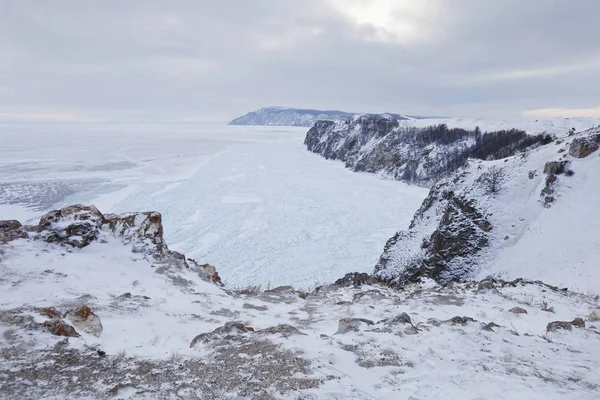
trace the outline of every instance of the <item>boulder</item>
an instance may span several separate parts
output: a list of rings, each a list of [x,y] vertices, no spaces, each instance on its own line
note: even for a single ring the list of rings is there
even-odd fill
[[[222,280],[221,279],[215,267],[209,264],[204,264],[199,266],[202,270],[203,274],[212,282],[219,285],[223,286]],[[196,265],[198,265],[196,261],[190,258],[187,259],[188,262],[192,262]]]
[[[580,328],[585,328],[585,321],[581,318],[576,318],[570,323],[574,326]]]
[[[26,238],[29,236],[19,221],[15,220],[4,220],[0,222],[0,243],[7,242],[20,238]]]
[[[110,214],[105,215],[106,221],[106,225],[113,235],[121,239],[127,244],[132,244],[134,252],[142,252],[151,254],[159,257],[163,255],[168,249],[163,237],[163,232],[162,217],[160,212],[146,212],[126,213],[118,215]],[[185,257],[182,257],[185,262]]]
[[[56,318],[60,319],[62,318],[62,314],[54,307],[46,307],[48,308],[44,308],[41,310],[43,314],[47,317],[51,319],[55,319]]]
[[[39,226],[40,234],[43,240],[52,243],[64,244],[79,248],[85,247],[98,238],[102,226],[104,222],[104,217],[95,206],[75,205],[52,211],[46,214],[40,219]]]
[[[546,328],[547,332],[551,332],[556,331],[560,329],[567,330],[572,330],[572,326],[571,322],[563,321],[555,321],[548,323],[548,324]]]
[[[566,168],[566,167],[569,163],[569,161],[550,161],[552,162],[547,162],[544,167],[543,172],[545,174],[550,174],[559,175],[565,172]]]
[[[347,274],[343,277],[335,281],[334,285],[344,287],[360,287],[363,285],[371,284],[379,282],[378,278],[373,277],[367,273],[352,272]]]
[[[511,309],[508,311],[517,314],[527,314],[528,312],[524,309],[520,307],[515,307]]]
[[[301,332],[296,328],[290,325],[286,324],[281,324],[279,325],[267,328],[257,331],[257,333],[268,334],[279,334],[283,336],[283,337],[287,337],[293,335],[306,335]]]
[[[338,325],[338,329],[334,334],[344,334],[348,332],[359,332],[361,324],[374,325],[374,322],[370,320],[361,318],[343,318],[345,319],[340,319]]]
[[[411,318],[410,317],[407,313],[403,312],[402,313],[391,319],[386,322],[389,324],[412,324]]]
[[[97,337],[99,337],[103,331],[103,327],[99,317],[87,306],[83,306],[78,308],[68,311],[65,316],[74,326],[82,331]]]
[[[49,332],[56,336],[75,337],[80,337],[80,334],[70,325],[66,323],[61,319],[57,318],[52,319],[47,321],[43,323],[43,326],[47,328]]]
[[[230,321],[222,326],[215,329],[211,332],[204,333],[200,334],[193,338],[190,344],[190,348],[193,348],[199,341],[206,342],[212,339],[216,339],[220,338],[225,339],[230,339],[235,338],[241,335],[246,333],[250,333],[256,331],[251,327],[247,326],[240,322],[236,321]]]
[[[472,318],[464,316],[456,316],[445,322],[449,322],[453,325],[461,324],[459,325],[465,325],[470,322],[474,322],[476,321]]]
[[[600,148],[600,134],[587,137],[575,138],[571,143],[569,150],[570,155],[576,158],[584,158],[596,151]]]

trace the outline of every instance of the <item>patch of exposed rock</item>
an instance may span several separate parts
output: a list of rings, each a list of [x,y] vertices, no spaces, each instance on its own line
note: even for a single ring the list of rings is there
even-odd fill
[[[554,321],[549,323],[546,328],[547,332],[553,332],[559,330],[567,330],[571,331],[573,326],[580,328],[585,328],[585,321],[581,318],[576,318],[572,321]]]
[[[53,210],[42,216],[38,225],[23,226],[17,221],[0,221],[0,243],[7,242],[20,238],[28,238],[75,248],[83,248],[96,241],[103,242],[110,236],[119,239],[125,244],[131,246],[133,252],[141,254],[149,259],[163,264],[163,271],[168,272],[169,268],[192,268],[204,279],[218,284],[222,284],[215,267],[208,264],[201,265],[196,261],[168,248],[163,236],[163,229],[161,213],[155,212],[147,212],[127,213],[119,215],[109,214],[102,214],[95,206],[73,205],[57,210]]]
[[[596,151],[600,148],[600,134],[591,135],[591,136],[575,138],[571,143],[569,149],[569,155],[576,158],[584,158],[588,156]]]
[[[74,326],[82,331],[97,337],[101,335],[103,331],[103,327],[99,317],[87,306],[83,306],[69,311],[65,314],[65,318],[69,320]]]
[[[7,242],[20,238],[27,238],[28,234],[26,230],[19,221],[15,220],[9,220],[5,221],[0,221],[0,243]]]
[[[386,243],[383,254],[375,268],[375,277],[395,285],[402,285],[418,281],[425,276],[443,284],[465,279],[475,266],[477,254],[489,244],[488,233],[492,230],[492,226],[486,215],[479,209],[476,200],[466,198],[456,193],[444,182],[433,187],[414,217],[408,231],[400,231]],[[431,218],[439,218],[436,226],[431,234],[423,239],[414,255],[409,258],[402,248],[402,242],[414,242],[417,236],[416,227],[425,220],[431,221]]]
[[[237,340],[241,340],[245,334],[264,334],[268,335],[279,334],[285,337],[293,335],[304,335],[298,329],[288,324],[283,324],[259,330],[257,330],[238,321],[230,321],[210,332],[198,334],[190,343],[190,348],[195,347],[200,342],[205,343],[217,340],[228,341]]]
[[[361,326],[366,324],[367,325],[374,325],[374,322],[370,320],[362,318],[344,318],[339,320],[338,329],[334,334],[344,334],[350,332],[358,332]]]

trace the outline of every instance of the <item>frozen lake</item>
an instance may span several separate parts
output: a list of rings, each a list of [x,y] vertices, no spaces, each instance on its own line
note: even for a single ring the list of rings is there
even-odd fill
[[[381,253],[386,240],[398,230],[406,228],[428,190],[345,170],[342,163],[326,160],[305,150],[303,141],[307,128],[225,126],[213,124],[139,125],[107,125],[0,125],[0,219],[19,219],[23,222],[35,220],[47,210],[74,203],[95,204],[103,213],[114,212],[156,210],[162,212],[166,239],[170,247],[198,260],[215,265],[223,279],[231,286],[291,284],[301,289],[317,283],[328,283],[352,271],[370,272]]]

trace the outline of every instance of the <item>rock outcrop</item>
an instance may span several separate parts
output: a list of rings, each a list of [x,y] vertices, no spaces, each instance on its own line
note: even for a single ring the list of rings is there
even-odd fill
[[[434,186],[413,219],[408,231],[400,231],[387,242],[382,255],[375,269],[375,277],[394,285],[402,285],[420,280],[425,277],[443,284],[463,279],[470,275],[476,264],[478,253],[489,244],[488,234],[492,229],[492,225],[486,216],[479,208],[476,201],[455,192],[451,182],[446,181]]]
[[[102,214],[95,206],[73,205],[57,210],[53,210],[42,216],[38,225],[23,226],[17,221],[0,221],[0,243],[22,238],[27,238],[75,248],[83,248],[96,241],[105,242],[111,238],[119,239],[126,245],[131,246],[133,252],[141,254],[150,260],[159,262],[170,267],[181,268],[193,268],[204,279],[221,285],[221,280],[214,266],[207,264],[201,265],[196,261],[168,248],[163,236],[163,229],[161,213],[156,212],[148,212],[126,213],[120,215],[110,214]]]
[[[566,181],[576,173],[570,168],[575,168],[578,162],[566,155],[556,160],[555,146],[546,142],[546,136],[540,136],[536,146],[517,155],[490,162],[471,158],[459,170],[435,183],[407,229],[399,232],[389,239],[371,277],[395,286],[401,286],[430,278],[443,285],[472,278],[483,269],[483,260],[492,261],[501,249],[515,244],[516,240],[527,232],[526,216],[536,216],[540,213],[538,203],[548,209],[569,185]],[[343,129],[337,124],[328,123],[312,128],[329,130],[319,142],[314,135],[306,138],[308,146],[331,156],[352,159],[349,154]],[[369,144],[370,154],[375,154],[379,136],[385,141],[397,134],[397,129],[392,127],[390,133],[385,133],[387,128],[381,120],[379,126],[372,120],[369,126],[370,136],[361,134],[364,123],[357,122],[357,127],[349,128],[353,136],[357,131],[357,140],[365,138]],[[576,155],[590,154],[600,136],[597,128],[571,135],[571,147],[578,149]],[[352,285],[357,286],[369,281],[369,277],[361,274],[349,274],[335,283],[346,286]],[[494,182],[482,178],[496,172],[497,177]],[[589,146],[584,152],[582,142]]]
[[[569,155],[570,155],[576,158],[584,158],[588,156],[596,151],[600,148],[600,134],[596,134],[587,137],[583,137],[575,138],[571,143],[569,149]]]
[[[98,337],[103,333],[103,327],[99,317],[87,306],[83,306],[69,311],[65,314],[65,318],[69,320],[74,326],[76,328],[91,335]]]
[[[20,222],[16,220],[8,220],[6,221],[0,221],[0,243],[4,242],[8,242],[14,240],[18,238],[27,238],[28,234]]]

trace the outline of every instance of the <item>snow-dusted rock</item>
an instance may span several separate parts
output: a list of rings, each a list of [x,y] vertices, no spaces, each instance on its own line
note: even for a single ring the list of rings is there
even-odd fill
[[[65,318],[73,324],[75,328],[92,335],[98,337],[103,333],[103,327],[100,319],[88,306],[83,306],[69,311],[65,314]]]
[[[8,242],[14,240],[18,238],[28,238],[27,232],[23,228],[22,224],[16,220],[8,220],[6,221],[0,221],[0,243],[4,242]]]
[[[138,212],[136,213],[125,213],[120,215],[108,214],[104,216],[105,222],[104,222],[113,235],[120,238],[127,244],[132,244],[134,252],[138,252],[151,253],[160,256],[164,254],[167,249],[163,236],[163,227],[161,214],[157,212]]]
[[[370,325],[374,325],[373,321],[363,318],[344,318],[339,320],[338,328],[335,334],[344,334],[348,332],[358,332],[363,324]]]
[[[596,134],[586,137],[579,137],[574,139],[571,143],[569,150],[570,155],[576,158],[584,158],[596,151],[600,148],[600,134]]]
[[[95,206],[73,205],[59,210],[55,210],[43,215],[38,224],[41,238],[45,241],[53,243],[65,244],[80,248],[85,247],[98,238],[104,218]]]
[[[547,324],[546,331],[549,332],[553,332],[559,330],[567,330],[571,331],[573,326],[580,328],[585,328],[585,321],[581,318],[576,318],[572,321],[554,321]]]
[[[68,324],[59,318],[53,318],[43,323],[43,326],[47,328],[48,331],[54,335],[58,336],[73,337],[80,337],[81,335],[76,331],[74,327]]]

